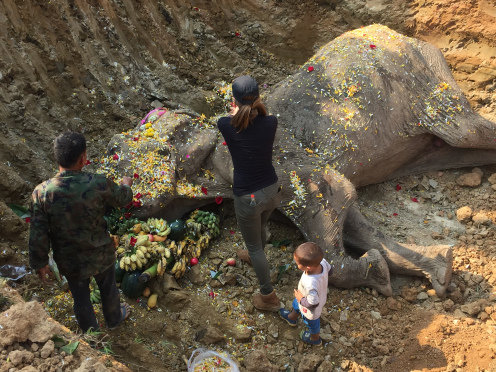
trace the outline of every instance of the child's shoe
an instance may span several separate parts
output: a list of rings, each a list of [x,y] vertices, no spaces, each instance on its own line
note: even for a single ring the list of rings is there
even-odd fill
[[[281,308],[279,311],[279,313],[280,317],[286,321],[290,326],[295,327],[296,327],[297,323],[297,320],[293,320],[289,319],[288,315],[292,312],[291,311]]]
[[[320,346],[322,343],[322,338],[321,340],[320,336],[318,340],[312,340],[311,337],[311,333],[307,330],[302,330],[301,334],[300,332],[300,337],[302,341],[308,344],[316,346]]]

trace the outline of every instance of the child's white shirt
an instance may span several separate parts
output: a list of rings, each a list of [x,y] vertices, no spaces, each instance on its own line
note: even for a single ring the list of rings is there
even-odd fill
[[[320,317],[322,310],[327,298],[328,288],[328,274],[331,269],[331,266],[324,258],[320,264],[323,270],[320,274],[309,275],[304,272],[302,275],[298,285],[298,289],[306,299],[309,304],[312,305],[318,304],[316,308],[310,309],[300,304],[299,305],[300,312],[308,319],[312,320],[317,319]]]

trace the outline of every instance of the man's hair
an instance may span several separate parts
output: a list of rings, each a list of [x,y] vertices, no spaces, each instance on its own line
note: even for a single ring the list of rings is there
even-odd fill
[[[77,161],[81,155],[86,149],[86,142],[85,138],[81,133],[73,132],[65,132],[58,136],[54,141],[54,150],[55,158],[58,164],[64,168],[68,168],[76,164]]]
[[[324,257],[324,253],[322,249],[315,243],[311,242],[307,242],[298,246],[295,251],[294,254],[298,259],[300,263],[304,266],[310,266],[308,267],[317,266],[321,262]]]

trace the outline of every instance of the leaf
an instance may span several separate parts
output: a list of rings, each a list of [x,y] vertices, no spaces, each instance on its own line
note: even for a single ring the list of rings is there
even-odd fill
[[[59,349],[64,352],[69,355],[73,354],[75,350],[76,350],[79,344],[79,341],[71,341],[71,342],[64,346]]]
[[[29,211],[26,207],[14,204],[7,204],[16,215],[23,219],[31,216]]]
[[[278,281],[279,281],[284,273],[289,269],[290,265],[291,264],[286,264],[284,265],[280,265],[278,268],[277,282]]]
[[[219,277],[222,272],[223,271],[218,270],[220,271],[216,271],[210,270],[210,274],[212,279],[217,279]]]
[[[57,335],[54,335],[52,338],[53,343],[54,341],[54,345],[56,348],[60,348],[66,345],[67,343],[67,341],[61,337]]]

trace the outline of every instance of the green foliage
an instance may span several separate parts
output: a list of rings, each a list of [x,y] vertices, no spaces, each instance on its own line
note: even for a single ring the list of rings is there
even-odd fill
[[[105,220],[107,221],[108,230],[109,230],[111,234],[117,235],[121,236],[128,232],[134,225],[141,222],[136,218],[131,218],[127,219],[125,216],[126,211],[122,208],[114,208],[111,213],[105,216]]]

